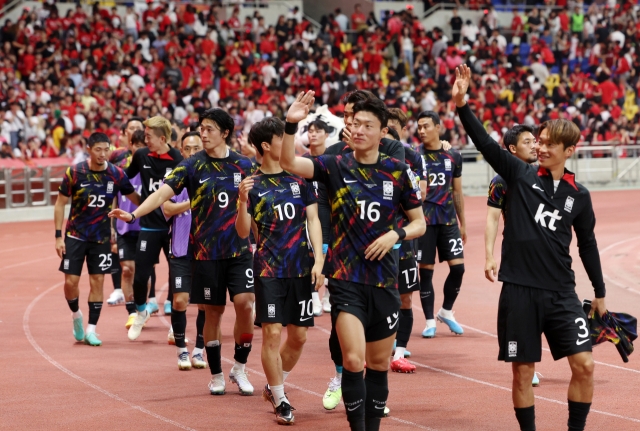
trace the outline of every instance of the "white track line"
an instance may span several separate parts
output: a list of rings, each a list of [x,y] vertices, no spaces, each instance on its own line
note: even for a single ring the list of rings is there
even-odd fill
[[[77,375],[57,362],[42,349],[35,340],[31,333],[29,323],[30,314],[35,305],[39,302],[40,299],[53,290],[64,284],[63,281],[52,286],[38,296],[30,303],[25,312],[23,318],[23,329],[27,339],[35,350],[46,360],[52,365],[64,373],[71,377],[105,395],[124,404],[132,409],[137,410],[161,421],[187,431],[196,431],[195,429],[188,427],[151,411],[140,406],[134,404],[125,399],[102,388]]]
[[[16,267],[42,262],[42,261],[47,260],[54,259],[54,258],[58,259],[60,258],[56,255],[57,256],[52,256],[38,259],[29,261],[22,262],[4,267],[0,268],[0,271],[2,271]]]
[[[640,294],[640,291],[632,288],[617,281],[608,275],[603,271],[603,277],[608,280],[615,285],[623,289],[636,294]],[[640,236],[634,237],[619,241],[608,246],[599,252],[601,256],[606,252],[624,243],[640,239]]]
[[[47,246],[52,244],[49,243],[41,243],[37,244],[34,244],[27,246],[12,248],[7,248],[0,250],[0,253],[11,252],[17,251],[19,250],[28,249],[36,247],[42,247]]]

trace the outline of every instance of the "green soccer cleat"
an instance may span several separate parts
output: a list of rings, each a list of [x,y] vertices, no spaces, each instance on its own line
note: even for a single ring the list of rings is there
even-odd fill
[[[73,319],[73,332],[74,338],[78,341],[83,341],[85,336],[83,325],[83,321],[82,316],[81,317]]]
[[[92,333],[87,333],[84,339],[84,344],[92,346],[101,346],[102,342],[95,333],[91,332]]]
[[[329,383],[329,387],[325,393],[323,399],[323,405],[326,410],[332,410],[336,408],[340,402],[342,397],[341,381],[338,377],[334,377]]]

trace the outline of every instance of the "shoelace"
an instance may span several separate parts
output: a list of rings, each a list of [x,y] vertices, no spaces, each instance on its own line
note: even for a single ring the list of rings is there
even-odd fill
[[[179,355],[179,356],[180,361],[187,361],[189,360],[189,356],[188,352],[184,352]]]
[[[195,354],[197,355],[193,355],[193,359],[200,360],[200,361],[204,361],[202,354]]]
[[[341,386],[341,379],[337,378],[339,377],[335,377],[328,383],[329,389],[330,391],[334,392],[338,390]]]

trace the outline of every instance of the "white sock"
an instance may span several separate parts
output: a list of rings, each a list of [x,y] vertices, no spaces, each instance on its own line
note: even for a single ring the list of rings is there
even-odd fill
[[[283,383],[285,382],[287,378],[290,373],[290,372],[283,371]]]
[[[157,305],[157,300],[154,296],[153,298],[149,298],[148,303],[152,303]]]
[[[194,348],[192,352],[192,356],[198,355],[198,354],[202,355],[203,353],[203,349],[198,348]]]
[[[184,348],[177,347],[177,352],[178,356],[183,353],[188,353],[188,351],[186,347]]]
[[[241,364],[236,361],[233,367],[233,369],[241,372],[244,372],[245,368],[245,364]]]
[[[74,312],[72,312],[72,315],[73,319],[82,318],[83,316],[83,315],[80,309],[78,311]]]
[[[336,373],[336,376],[335,377],[341,382],[342,377],[342,373]]]
[[[284,384],[280,385],[272,386],[270,386],[276,405],[279,406],[283,401],[289,404],[290,404],[285,394],[284,389]]]
[[[321,304],[320,297],[319,298],[319,294],[317,291],[313,291],[315,292],[312,292],[312,297],[313,303],[314,305],[318,305]]]
[[[88,324],[87,327],[86,332],[87,334],[91,333],[95,333],[96,325],[90,324]]]
[[[447,310],[443,308],[441,308],[438,313],[441,317],[451,320],[454,320],[454,315],[452,311],[453,310]]]
[[[396,347],[396,348],[393,360],[397,360],[403,358],[404,358],[404,354],[406,349],[405,347]]]
[[[426,323],[427,328],[432,328],[436,327],[436,320],[434,319],[428,319],[427,318]]]
[[[145,317],[147,316],[147,311],[145,308],[145,310],[141,312],[139,311],[137,312],[140,316]]]

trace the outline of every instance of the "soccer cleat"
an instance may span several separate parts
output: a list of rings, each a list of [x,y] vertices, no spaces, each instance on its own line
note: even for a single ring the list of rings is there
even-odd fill
[[[113,306],[125,303],[125,299],[123,293],[121,289],[115,289],[111,294],[107,300],[107,304],[111,306]]]
[[[451,318],[446,318],[440,315],[440,311],[436,317],[440,322],[445,323],[454,334],[458,335],[462,335],[464,332],[463,328],[460,326],[452,315]]]
[[[172,311],[172,305],[170,301],[165,301],[164,304],[164,314],[167,315],[171,315]]]
[[[384,417],[388,417],[390,413],[390,409],[389,408],[385,406],[384,411]]]
[[[190,360],[189,357],[189,353],[186,351],[182,352],[178,355],[178,366],[179,370],[190,370],[192,365]]]
[[[328,295],[325,295],[322,300],[322,307],[324,312],[330,313],[331,311],[331,306]]]
[[[175,345],[175,339],[174,332],[170,329],[169,333],[168,334],[168,344],[171,345]],[[189,343],[188,337],[187,339],[185,336],[185,344],[188,345]]]
[[[225,395],[225,385],[226,385],[223,372],[212,376],[210,381],[208,385],[211,395]]]
[[[430,327],[428,325],[422,333],[423,338],[434,338],[436,334],[436,327]]]
[[[136,313],[131,313],[133,314],[130,314],[127,321],[125,325],[126,329],[128,329],[133,325],[136,315]]]
[[[276,417],[278,424],[285,425],[289,425],[294,423],[294,416],[292,412],[294,408],[284,401],[282,401],[280,405],[275,410]]]
[[[272,405],[275,414],[277,411],[277,407],[271,390],[270,389],[268,384],[263,388],[262,398],[266,401],[270,402]]]
[[[159,309],[158,304],[154,302],[150,302],[146,304],[146,310],[150,316],[152,314],[158,313]]]
[[[416,369],[414,365],[410,363],[404,358],[399,358],[399,359],[391,361],[390,365],[390,369],[395,372],[404,373],[414,373]]]
[[[406,350],[405,348],[404,357],[406,358],[410,358],[411,356],[411,352]]]
[[[149,319],[151,315],[147,312],[144,314],[136,313],[133,324],[128,331],[128,338],[133,341],[139,337],[142,330],[146,323]]]
[[[85,337],[84,338],[84,344],[92,346],[101,346],[103,342],[99,339],[95,333],[91,332],[92,333],[87,333]]]
[[[229,377],[230,381],[238,386],[241,395],[247,395],[245,396],[253,395],[254,389],[250,382],[249,382],[247,373],[239,370],[234,367],[231,370]]]
[[[73,320],[73,334],[76,341],[83,341],[85,337],[85,335],[83,326],[83,322],[82,315],[81,317],[75,318]]]
[[[540,383],[540,381],[538,377],[538,373],[536,372],[534,372],[534,375],[532,381],[532,386],[534,387],[538,387]]]
[[[194,368],[199,369],[203,369],[207,367],[207,363],[204,359],[201,353],[196,353],[198,354],[194,354],[191,358],[191,363]]]
[[[313,304],[313,313],[315,317],[318,317],[322,315],[323,314],[322,303],[319,301],[315,301],[314,299]]]
[[[326,410],[331,410],[335,409],[340,402],[342,397],[341,382],[341,378],[335,377],[329,382],[328,386],[329,386],[323,397],[323,405]]]

